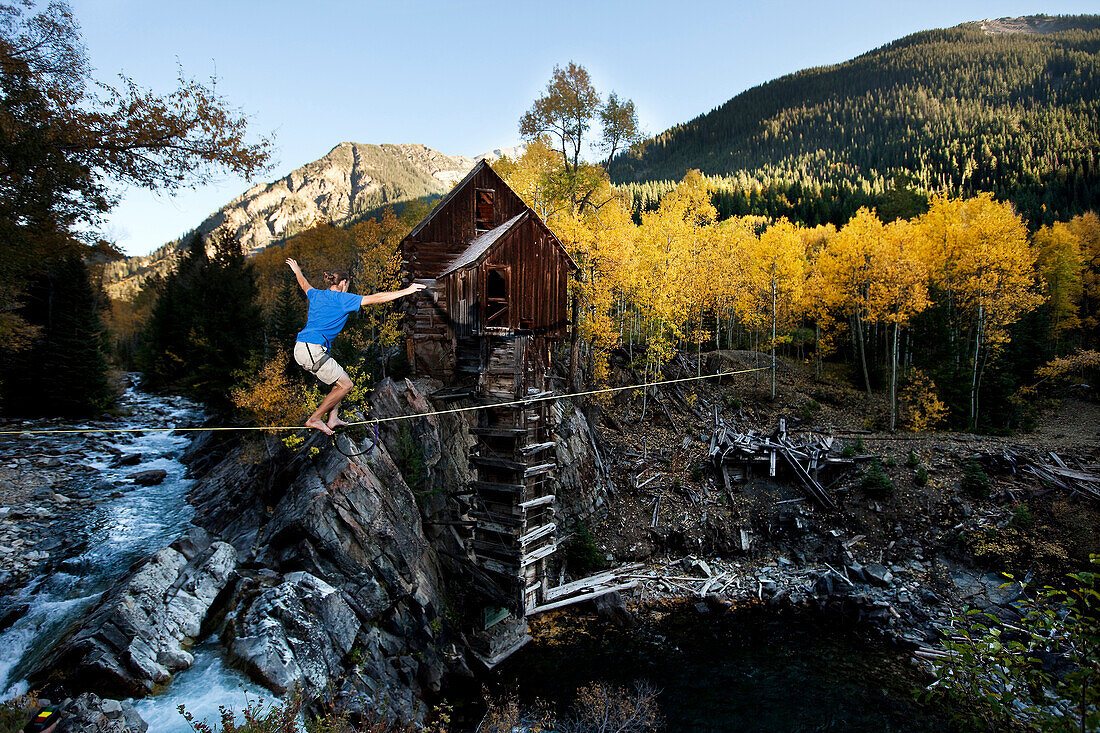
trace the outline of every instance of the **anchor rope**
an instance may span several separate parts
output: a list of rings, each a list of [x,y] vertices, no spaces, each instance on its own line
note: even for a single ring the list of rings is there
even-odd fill
[[[674,379],[581,391],[572,393],[538,396],[502,402],[436,410],[420,413],[414,413],[349,422],[347,426],[372,425],[428,417],[520,405],[526,405],[539,402],[589,396],[710,379],[768,370],[770,366]],[[35,434],[44,435],[179,432],[285,431],[296,431],[310,428],[300,425],[274,425],[270,426],[219,426],[143,428],[87,428],[0,430],[0,435],[26,435]]]

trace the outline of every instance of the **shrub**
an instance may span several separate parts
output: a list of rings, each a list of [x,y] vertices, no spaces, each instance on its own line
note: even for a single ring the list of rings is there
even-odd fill
[[[606,562],[591,533],[585,523],[581,522],[575,526],[571,535],[565,544],[565,557],[575,573],[582,575],[602,569]]]
[[[235,374],[238,385],[231,390],[230,397],[235,407],[244,413],[258,425],[301,425],[313,410],[307,408],[308,393],[302,386],[289,378],[290,357],[283,351],[256,372]]]
[[[238,723],[236,719],[237,712],[224,706],[219,707],[220,719],[220,726],[212,726],[202,720],[198,720],[181,704],[177,709],[194,733],[298,733],[297,721],[302,702],[301,694],[295,690],[283,700],[267,706],[259,700],[248,700],[241,714],[243,720]]]
[[[1017,527],[1023,529],[1029,528],[1034,525],[1035,519],[1033,514],[1028,506],[1024,503],[1020,503],[1013,508],[1013,515],[1009,521],[1010,526]]]
[[[985,473],[980,464],[977,460],[971,459],[964,464],[963,471],[963,476],[961,480],[960,485],[964,492],[974,498],[989,498],[990,481],[989,476]]]
[[[0,704],[0,733],[19,733],[23,728],[30,718],[32,713],[38,709],[38,703],[36,697],[32,694],[18,696]]]
[[[693,464],[691,471],[691,480],[695,483],[699,483],[705,475],[706,467],[705,463],[700,462]]]
[[[868,466],[864,469],[861,480],[861,487],[863,491],[870,495],[879,495],[891,493],[894,487],[890,477],[883,471],[881,463],[876,459],[870,462]]]
[[[1100,728],[1100,592],[1100,572],[1083,572],[1069,575],[1072,582],[1067,591],[1045,587],[1037,592],[1035,600],[1022,602],[1023,618],[1006,634],[997,616],[973,610],[951,620],[953,628],[943,644],[949,655],[932,661],[937,680],[919,695],[927,701],[941,703],[968,729],[999,730],[1087,731]],[[1092,567],[1100,567],[1100,556],[1091,555]]]
[[[929,476],[926,468],[922,466],[918,468],[914,477],[915,484],[919,487],[923,487],[927,484]]]
[[[949,409],[938,397],[936,385],[930,377],[919,370],[913,370],[908,385],[902,390],[901,399],[904,409],[904,414],[908,419],[909,428],[913,431],[923,431],[933,429],[944,422],[948,415]]]
[[[910,468],[916,468],[921,464],[917,455],[914,451],[910,451],[907,455],[906,461],[905,465]]]
[[[862,437],[858,437],[855,442],[846,445],[841,454],[844,457],[850,458],[855,456],[864,454],[866,450],[864,444]]]

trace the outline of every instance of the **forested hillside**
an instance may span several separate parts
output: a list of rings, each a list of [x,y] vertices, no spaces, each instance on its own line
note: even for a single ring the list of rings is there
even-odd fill
[[[958,27],[917,33],[840,64],[804,70],[749,89],[708,113],[663,132],[610,165],[612,180],[629,185],[636,207],[653,208],[658,197],[690,169],[721,177],[719,208],[729,215],[787,216],[807,224],[844,223],[858,207],[881,200],[899,174],[911,175],[915,187],[931,193],[967,195],[984,190],[1013,203],[1033,227],[1069,218],[1100,206],[1100,16],[1019,19],[1016,23],[969,23]]]

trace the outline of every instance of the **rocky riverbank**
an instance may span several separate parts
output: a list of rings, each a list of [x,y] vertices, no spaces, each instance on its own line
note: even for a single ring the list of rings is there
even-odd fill
[[[422,722],[450,679],[472,679],[478,662],[471,648],[484,643],[471,635],[480,625],[480,605],[470,604],[467,548],[462,534],[462,489],[472,478],[467,457],[472,443],[465,415],[426,415],[386,425],[377,433],[345,434],[334,443],[316,434],[292,450],[273,437],[206,435],[192,442],[182,457],[195,477],[188,494],[191,529],[139,561],[86,610],[84,618],[28,675],[32,686],[53,699],[74,700],[84,692],[101,696],[113,712],[116,699],[159,694],[195,661],[190,649],[213,634],[225,656],[278,695],[298,687],[308,704],[358,714],[385,710],[394,717]],[[67,447],[50,462],[52,495],[64,487],[78,508],[112,497],[125,502],[127,488],[165,479],[108,440],[93,437]],[[564,468],[558,482],[564,516],[590,515],[608,500],[607,478],[582,412],[559,410],[558,449]],[[371,397],[372,416],[417,415],[438,409],[428,398],[438,383],[385,380]],[[125,482],[80,490],[78,474],[92,478],[106,466],[133,468]],[[35,568],[26,565],[14,583],[25,582]],[[46,533],[64,519],[52,514]],[[86,500],[75,491],[93,491]]]

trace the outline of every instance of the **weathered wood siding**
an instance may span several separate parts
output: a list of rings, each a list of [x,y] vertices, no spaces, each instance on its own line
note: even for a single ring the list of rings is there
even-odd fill
[[[567,329],[566,282],[573,265],[546,227],[487,165],[479,165],[401,244],[403,270],[413,280],[435,280],[432,293],[415,297],[409,304],[409,318],[406,323],[407,351],[414,372],[427,373],[448,382],[460,372],[475,372],[484,366],[484,356],[471,340],[489,333],[499,334],[521,330],[549,339],[566,337]],[[493,229],[525,212],[525,216],[489,248],[481,259],[444,277],[439,277],[489,225]],[[498,268],[508,275],[508,313],[490,320],[487,308],[487,273]],[[492,218],[488,220],[483,196],[480,213],[477,208],[478,190],[493,190]],[[481,215],[483,227],[475,227],[475,219]]]
[[[527,219],[495,245],[479,270],[480,291],[484,293],[488,270],[494,267],[508,267],[510,271],[510,307],[506,327],[513,329],[530,329],[536,333],[552,337],[566,336],[567,308],[566,281],[571,268],[568,259],[551,240],[547,231],[533,217]],[[482,320],[484,317],[484,304],[480,304]]]

